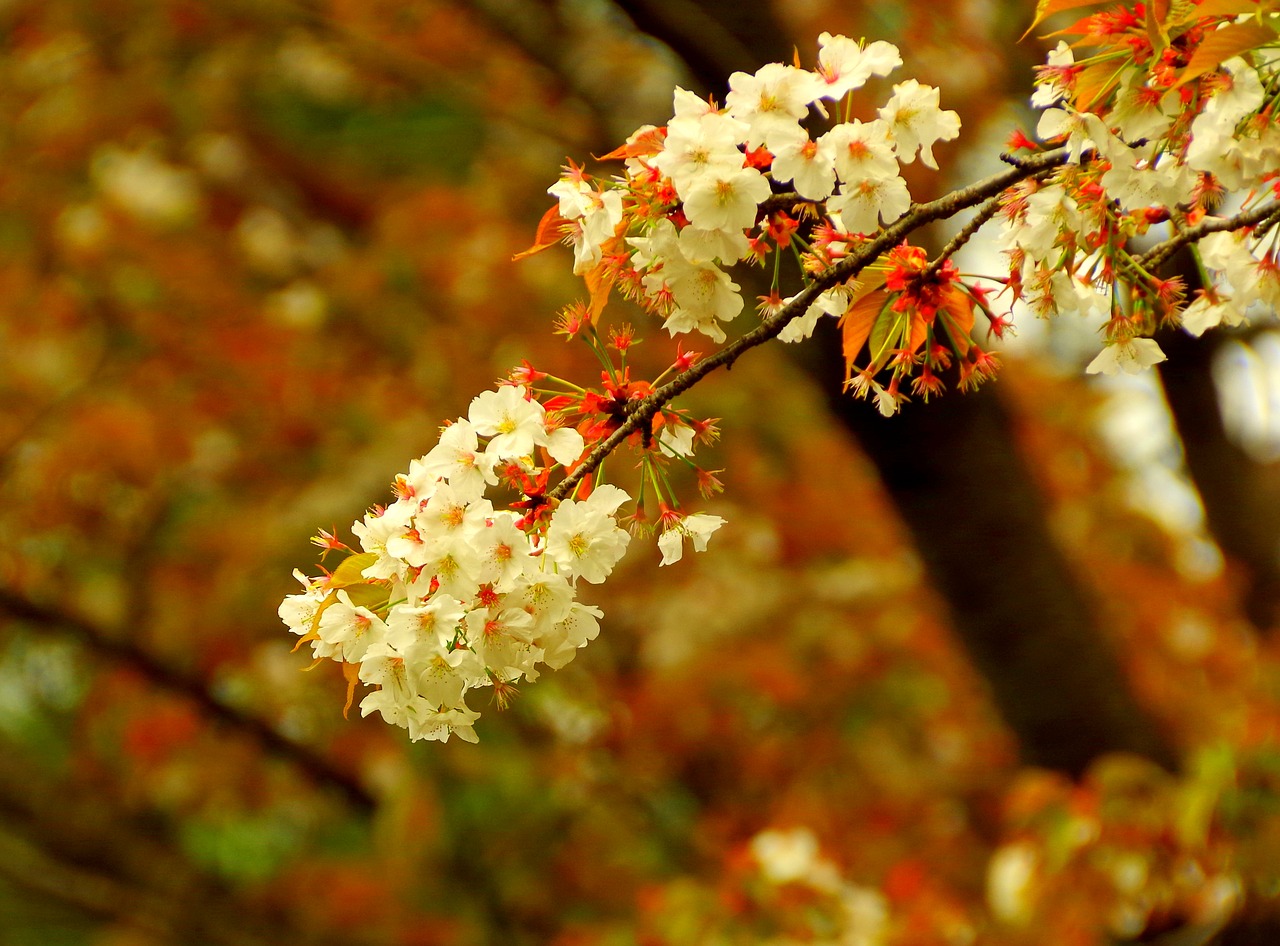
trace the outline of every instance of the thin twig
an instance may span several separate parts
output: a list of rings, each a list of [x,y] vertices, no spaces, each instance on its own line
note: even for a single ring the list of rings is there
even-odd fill
[[[1212,233],[1235,230],[1249,226],[1270,226],[1280,222],[1280,204],[1272,203],[1226,218],[1207,218],[1196,225],[1181,231],[1171,238],[1157,245],[1134,260],[1144,269],[1151,271],[1158,267],[1182,247],[1199,241]]]
[[[971,239],[973,235],[999,211],[1001,206],[1000,194],[988,199],[971,219],[961,228],[928,265],[921,276],[926,281],[936,273],[938,269]]]
[[[980,228],[1000,211],[1002,194],[996,194],[986,200],[977,212],[943,248],[936,258],[927,266],[923,275],[926,280],[937,272],[936,271],[974,236]],[[1042,179],[1055,171],[1057,166],[1043,169],[1028,176],[1028,180],[1037,180]]]

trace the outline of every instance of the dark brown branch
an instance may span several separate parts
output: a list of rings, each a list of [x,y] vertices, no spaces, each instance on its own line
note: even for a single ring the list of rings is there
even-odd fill
[[[1207,218],[1196,225],[1179,232],[1173,237],[1159,244],[1135,259],[1146,270],[1151,271],[1159,267],[1169,259],[1181,248],[1196,242],[1213,233],[1234,230],[1250,226],[1270,227],[1280,221],[1280,204],[1271,203],[1229,218]]]
[[[929,265],[924,274],[925,279],[930,277],[950,258],[957,252],[1001,209],[1001,194],[997,194],[986,201],[977,212],[943,248]],[[1030,175],[1028,179],[1042,179],[1056,169],[1056,166],[1042,169]],[[1026,160],[1020,159],[1014,166],[1021,168],[1026,167]]]
[[[338,946],[331,934],[301,929],[297,920],[275,907],[234,890],[196,865],[180,848],[164,820],[127,811],[103,787],[86,780],[55,777],[24,755],[20,747],[0,738],[0,857],[5,863],[0,878],[29,894],[58,900],[91,918],[112,919],[130,924],[162,942],[207,944],[211,946]],[[344,946],[356,946],[350,937]]]
[[[376,801],[356,778],[338,768],[312,748],[288,738],[264,721],[218,699],[202,681],[177,672],[158,657],[114,636],[86,619],[32,601],[7,589],[0,588],[0,615],[76,639],[97,653],[140,673],[157,686],[191,700],[204,715],[254,739],[269,753],[293,764],[315,784],[336,789],[358,812],[371,813]]]
[[[978,211],[955,235],[929,264],[921,277],[926,281],[932,277],[942,265],[964,246],[1000,209],[1000,197],[998,195],[987,200]]]
[[[856,247],[843,259],[820,274],[782,309],[742,336],[687,369],[634,405],[625,421],[591,451],[578,467],[564,478],[547,496],[552,500],[561,500],[586,476],[591,474],[608,455],[633,433],[644,428],[663,406],[690,388],[720,366],[729,368],[743,353],[774,338],[794,319],[802,315],[824,290],[854,278],[866,267],[917,229],[994,197],[1012,185],[1063,164],[1068,155],[1063,148],[1024,160],[1020,165],[926,203],[916,205],[870,240]]]

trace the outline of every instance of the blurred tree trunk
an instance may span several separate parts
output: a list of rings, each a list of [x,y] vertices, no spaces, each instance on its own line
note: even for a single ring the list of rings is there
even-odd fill
[[[912,404],[893,420],[882,419],[869,404],[842,395],[843,366],[838,336],[831,330],[814,338],[804,366],[825,393],[834,416],[856,439],[874,465],[916,544],[934,583],[947,601],[958,636],[989,683],[1002,716],[1018,737],[1024,762],[1079,775],[1096,756],[1111,751],[1137,752],[1174,768],[1175,754],[1132,696],[1087,595],[1049,535],[1042,500],[1015,447],[1010,421],[995,393],[951,394],[926,406]],[[766,61],[790,61],[793,43],[768,3],[720,0],[696,4],[675,0],[617,0],[637,25],[681,55],[703,90],[722,92],[729,71],[753,71]]]
[[[1230,440],[1223,420],[1219,392],[1213,376],[1213,363],[1228,336],[1214,329],[1197,339],[1180,330],[1168,330],[1159,335],[1159,342],[1168,357],[1158,367],[1163,390],[1181,440],[1186,466],[1202,501],[1207,528],[1229,562],[1241,569],[1241,601],[1251,622],[1263,632],[1280,625],[1280,507],[1280,492],[1275,485],[1275,470],[1255,460],[1242,446]],[[1189,253],[1180,254],[1166,275],[1181,275],[1191,291],[1199,287],[1199,274]]]

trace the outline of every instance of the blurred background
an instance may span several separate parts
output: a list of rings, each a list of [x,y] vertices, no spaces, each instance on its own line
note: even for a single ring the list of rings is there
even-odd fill
[[[563,376],[592,379],[591,357],[550,334],[553,313],[581,293],[566,250],[510,262],[530,242],[561,164],[609,151],[641,123],[667,120],[674,84],[723,96],[727,74],[798,55],[812,66],[821,30],[898,43],[909,75],[938,86],[965,123],[961,141],[938,149],[944,174],[911,179],[917,201],[987,173],[1024,107],[1043,42],[1017,39],[1032,19],[1029,1],[575,0],[2,0],[0,17],[0,946],[256,946],[260,944],[1034,944],[1269,942],[1280,879],[1280,752],[1276,751],[1280,526],[1275,335],[1164,339],[1168,370],[1128,384],[1085,385],[1080,368],[1096,352],[1096,326],[1026,324],[997,384],[883,419],[866,403],[843,400],[821,344],[801,356],[761,349],[689,394],[688,406],[722,420],[723,440],[706,459],[728,486],[706,509],[729,519],[708,553],[661,571],[641,541],[595,600],[606,610],[601,636],[567,668],[528,687],[506,713],[481,704],[480,744],[414,744],[379,720],[342,719],[343,680],[333,664],[311,670],[275,615],[295,568],[314,569],[316,528],[347,528],[472,399],[523,358]],[[671,349],[656,323],[637,323],[651,365],[666,365]]]

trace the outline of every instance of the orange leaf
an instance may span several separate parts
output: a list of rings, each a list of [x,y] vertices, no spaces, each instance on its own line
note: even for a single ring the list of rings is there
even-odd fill
[[[1226,25],[1220,29],[1207,33],[1177,82],[1175,88],[1215,70],[1224,62],[1240,54],[1276,40],[1278,35],[1273,27],[1254,21]]]
[[[1205,0],[1199,6],[1190,8],[1180,20],[1179,24],[1202,20],[1210,17],[1225,16],[1235,16],[1269,10],[1275,7],[1274,0],[1263,3],[1258,0]]]
[[[1021,38],[1023,39],[1045,19],[1057,13],[1067,10],[1085,6],[1100,5],[1099,0],[1038,0],[1036,10],[1036,16]]]
[[[916,310],[910,314],[909,333],[905,349],[908,354],[914,354],[920,347],[928,336],[928,325],[920,312]]]
[[[602,312],[606,305],[613,285],[616,279],[616,272],[603,261],[583,276],[590,295],[589,310],[593,326],[597,323]]]
[[[347,682],[347,694],[345,703],[343,709],[343,715],[345,719],[353,702],[355,688],[359,681],[359,675],[360,663],[350,663],[343,661],[342,668],[343,675]]]
[[[557,204],[551,207],[542,217],[537,228],[534,244],[526,250],[514,255],[513,260],[524,259],[559,243],[563,237],[566,230],[571,227],[571,223],[560,215]]]
[[[846,365],[846,382],[851,377],[853,363],[869,337],[873,326],[889,297],[888,292],[881,287],[866,293],[855,299],[842,316],[839,323],[842,331],[842,349]]]
[[[623,160],[629,158],[641,158],[658,154],[662,151],[666,135],[666,129],[662,127],[651,128],[638,136],[633,140],[600,157],[596,160]]]
[[[1085,68],[1078,76],[1074,87],[1076,108],[1086,112],[1091,106],[1105,98],[1113,86],[1117,84],[1122,68],[1105,61]]]
[[[1152,48],[1157,55],[1168,45],[1168,35],[1165,26],[1169,13],[1169,0],[1151,0],[1146,7],[1146,29]]]
[[[971,334],[975,320],[974,304],[972,298],[967,294],[953,286],[948,288],[939,312],[946,330],[957,353],[962,356],[966,354],[972,343]]]

